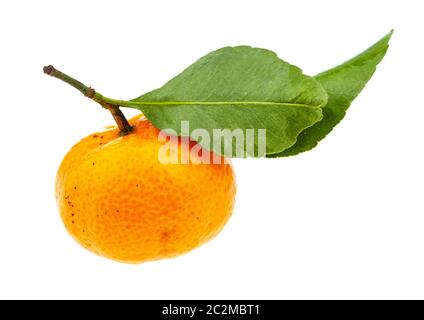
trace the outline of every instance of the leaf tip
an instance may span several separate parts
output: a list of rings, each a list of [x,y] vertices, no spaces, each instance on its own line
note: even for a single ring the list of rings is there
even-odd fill
[[[391,29],[385,36],[384,38],[386,38],[388,42],[390,40],[394,32],[394,29]]]

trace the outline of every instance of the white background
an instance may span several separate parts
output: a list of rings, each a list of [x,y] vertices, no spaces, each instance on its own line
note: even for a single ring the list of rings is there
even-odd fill
[[[424,298],[424,173],[423,36],[422,1],[122,1],[2,1],[0,5],[1,49],[0,53],[1,131],[0,164],[0,298],[241,298],[324,298]],[[98,257],[79,247],[63,228],[54,199],[54,178],[61,160],[69,148],[82,137],[113,122],[109,114],[68,86],[43,74],[42,65],[53,64],[111,97],[129,99],[161,85],[205,53],[227,45],[247,44],[274,50],[285,60],[302,67],[305,73],[313,75],[355,55],[385,35],[392,28],[396,29],[388,54],[367,87],[353,104],[343,122],[314,150],[295,157],[272,160],[234,160],[238,184],[237,202],[233,217],[217,239],[188,254],[174,259],[135,265],[121,264]],[[128,115],[137,113],[128,109]]]

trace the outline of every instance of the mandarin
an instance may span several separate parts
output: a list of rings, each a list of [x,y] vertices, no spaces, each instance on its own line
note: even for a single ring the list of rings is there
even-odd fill
[[[68,231],[82,246],[99,255],[122,262],[135,263],[172,257],[188,252],[211,239],[221,230],[231,215],[233,208],[236,189],[232,166],[226,158],[220,164],[207,164],[191,159],[188,164],[176,163],[163,164],[158,157],[159,151],[165,142],[158,139],[159,130],[140,114],[129,121],[134,130],[122,137],[116,127],[87,136],[74,146],[65,157],[59,168],[56,180],[56,197],[62,219]],[[213,155],[205,150],[201,150],[198,156]],[[188,148],[192,149],[197,144],[191,141]],[[177,139],[178,146],[181,152],[181,139]]]

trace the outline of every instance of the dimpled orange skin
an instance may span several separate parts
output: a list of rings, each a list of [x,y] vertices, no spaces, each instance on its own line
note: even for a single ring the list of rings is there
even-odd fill
[[[68,231],[82,246],[99,255],[122,262],[135,263],[173,257],[189,251],[211,239],[221,230],[231,215],[233,208],[236,188],[232,166],[227,160],[219,164],[161,164],[158,158],[159,148],[167,142],[157,140],[159,132],[145,117],[139,115],[129,121],[134,128],[130,134],[120,137],[118,129],[114,128],[88,136],[75,145],[65,157],[58,171],[56,182],[56,197],[62,219]],[[190,149],[196,144],[191,141]]]

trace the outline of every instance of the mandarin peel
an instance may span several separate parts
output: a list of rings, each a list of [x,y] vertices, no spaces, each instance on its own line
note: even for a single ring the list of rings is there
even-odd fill
[[[144,117],[139,115],[129,121],[133,129],[128,135],[121,136],[118,127],[89,135],[74,146],[65,157],[58,171],[56,182],[56,197],[63,222],[69,232],[82,246],[99,255],[122,262],[135,263],[178,256],[195,248],[213,238],[223,227],[231,215],[233,209],[236,187],[232,166],[227,159],[220,164],[193,164],[190,159],[190,164],[161,164],[158,159],[158,153],[164,142],[158,140],[159,131]],[[193,148],[197,143],[190,142],[189,149]]]

